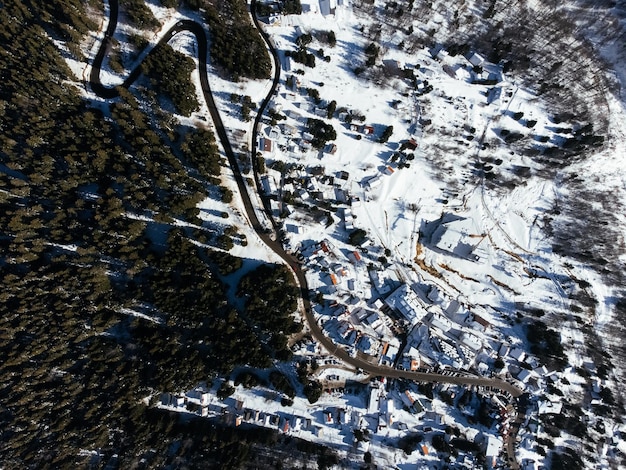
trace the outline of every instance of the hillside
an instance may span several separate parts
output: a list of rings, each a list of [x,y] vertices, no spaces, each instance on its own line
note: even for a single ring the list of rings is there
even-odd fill
[[[280,61],[275,65],[244,4],[237,0],[120,0],[118,25],[107,33],[113,2],[8,0],[0,8],[0,249],[2,363],[0,367],[0,467],[163,468],[409,467],[449,468],[619,468],[624,465],[624,365],[626,180],[624,173],[624,7],[614,2],[439,1],[315,0],[252,3]],[[194,23],[208,32],[208,82],[230,144],[225,147],[203,92],[197,34],[183,25]],[[240,169],[261,227],[255,227],[235,176]],[[258,127],[253,124],[277,70],[280,80]],[[105,57],[99,75],[104,96],[90,75],[101,47]],[[307,318],[331,341],[324,348]]]

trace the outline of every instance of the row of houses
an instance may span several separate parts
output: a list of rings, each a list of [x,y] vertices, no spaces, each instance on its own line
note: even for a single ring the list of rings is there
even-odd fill
[[[247,423],[276,429],[284,433],[296,433],[302,431],[306,431],[318,436],[323,436],[323,427],[314,423],[312,418],[289,413],[277,412],[273,413],[254,408],[245,407],[244,399],[228,398],[222,402],[215,395],[203,389],[197,389],[183,394],[162,393],[161,398],[161,406],[165,408],[193,413],[203,417],[213,417],[218,418],[226,424],[237,426]]]

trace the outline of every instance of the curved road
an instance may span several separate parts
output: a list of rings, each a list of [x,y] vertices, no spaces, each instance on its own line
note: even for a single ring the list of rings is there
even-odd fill
[[[158,44],[166,43],[179,32],[188,31],[195,35],[198,45],[199,68],[201,88],[218,135],[231,166],[245,210],[252,226],[264,243],[285,261],[292,269],[300,286],[305,317],[312,335],[328,352],[346,363],[363,370],[373,375],[427,382],[438,382],[462,385],[471,385],[491,387],[505,391],[517,398],[523,392],[512,384],[502,380],[478,377],[456,376],[445,376],[441,374],[406,371],[373,364],[352,356],[343,348],[326,336],[315,319],[309,299],[309,291],[306,278],[295,257],[285,251],[282,245],[271,237],[265,230],[257,217],[242,174],[209,86],[207,66],[208,41],[204,27],[195,21],[183,20],[166,32]],[[119,9],[117,0],[110,0],[110,18],[102,44],[95,57],[90,74],[90,86],[97,95],[109,99],[119,96],[118,87],[105,87],[100,80],[100,70],[110,41],[116,29]],[[262,103],[255,119],[252,140],[252,158],[255,181],[260,188],[258,178],[258,163],[256,157],[256,147],[258,128],[263,114],[278,85],[280,77],[280,62],[276,51],[267,35],[260,26],[255,14],[251,14],[252,18],[272,55],[274,62],[274,75],[271,90]],[[120,86],[127,89],[141,75],[141,64],[139,64]],[[270,214],[267,200],[262,198],[269,219],[276,230],[276,223]],[[512,443],[509,438],[508,449],[511,458]],[[253,13],[257,0],[252,0],[251,9]]]

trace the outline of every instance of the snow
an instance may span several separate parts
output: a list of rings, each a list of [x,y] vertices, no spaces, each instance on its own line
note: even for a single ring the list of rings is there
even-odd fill
[[[385,343],[395,339],[390,327],[407,327],[384,311],[384,301],[393,309],[395,292],[409,292],[416,312],[404,315],[412,327],[406,348],[397,355],[420,359],[424,365],[450,364],[467,369],[480,366],[486,374],[498,352],[512,348],[503,358],[524,386],[545,374],[537,367],[532,374],[517,363],[537,361],[526,349],[524,329],[515,316],[521,305],[568,315],[572,278],[584,280],[599,301],[590,324],[601,328],[611,324],[616,291],[589,267],[554,254],[543,219],[566,192],[562,175],[552,180],[538,176],[539,164],[505,145],[502,129],[532,139],[534,134],[557,140],[548,110],[534,94],[503,74],[497,64],[481,64],[500,81],[492,86],[471,83],[473,76],[467,58],[440,53],[436,61],[426,49],[409,55],[389,46],[380,58],[391,67],[422,65],[414,69],[417,80],[427,80],[434,90],[423,95],[399,77],[383,77],[380,81],[356,77],[353,68],[364,61],[363,49],[369,43],[358,30],[372,21],[357,14],[348,2],[333,2],[303,1],[304,15],[286,16],[266,28],[279,51],[282,64],[281,82],[271,107],[287,117],[278,127],[263,126],[258,137],[274,141],[272,152],[262,152],[268,167],[277,162],[292,167],[282,177],[276,172],[265,190],[277,197],[288,188],[301,205],[286,205],[290,214],[282,219],[291,251],[302,253],[310,289],[322,293],[326,301],[314,306],[316,316],[334,341],[364,350],[376,358]],[[288,410],[266,390],[237,388],[236,394],[250,408],[281,416],[309,417],[317,426],[288,432],[330,444],[346,452],[353,449],[348,425],[325,426],[324,419],[328,406],[365,414],[369,426],[378,433],[377,404],[363,396],[380,394],[373,384],[369,393],[353,396],[336,392],[326,393],[314,407],[298,397]],[[567,171],[586,175],[604,191],[614,192],[623,209],[626,205],[623,143],[626,139],[626,113],[622,102],[607,94],[612,139],[600,150]],[[244,259],[244,268],[230,279],[231,283],[261,261],[281,262],[250,228],[232,175],[225,171],[221,180],[236,195],[231,205],[209,197],[199,204],[202,221],[219,231],[232,224],[245,234],[247,245],[236,244],[231,253]],[[235,83],[222,79],[211,64],[208,78],[234,149],[245,154],[252,146],[252,121],[244,122],[230,95],[249,96],[258,105],[271,87],[268,80],[245,80]],[[284,56],[295,49],[294,40],[301,33],[331,30],[336,34],[337,46],[312,42],[310,51],[322,48],[331,61],[316,58],[316,68],[307,68]],[[392,465],[437,464],[436,452],[406,455],[384,444],[403,433],[390,425],[369,446],[372,453]],[[311,150],[305,120],[314,117],[332,124],[337,133],[335,153]],[[571,365],[584,366],[583,335],[571,314],[560,329]],[[150,5],[163,27],[148,39],[154,45],[160,34],[182,18],[198,19],[195,13],[170,10]],[[571,368],[557,377],[568,381],[560,388],[571,397],[583,393],[588,384]],[[321,380],[343,383],[358,377],[355,372],[331,365],[317,373]],[[343,123],[344,112],[326,120],[323,107],[331,101],[366,120]],[[178,34],[169,44],[196,59],[196,42],[189,34]],[[201,99],[201,109],[190,118],[175,116],[182,124],[210,126],[206,105]],[[462,423],[460,413],[437,400],[432,405],[448,423]],[[396,406],[394,420],[416,430],[422,425],[416,417]],[[366,230],[368,242],[362,246],[351,246],[348,236],[353,227]],[[103,32],[87,40],[83,48],[90,62],[102,40]],[[511,185],[491,186],[487,178],[488,168],[510,178]],[[104,64],[102,83],[119,84],[129,71],[117,76]],[[503,441],[487,433],[487,455],[496,455]],[[329,215],[320,218],[305,208],[329,202]],[[89,66],[68,60],[77,77],[88,77]],[[517,450],[520,459],[543,460],[530,447]],[[472,329],[467,320],[477,315],[492,326]],[[315,104],[306,94],[306,88],[317,88],[323,103]],[[377,140],[388,125],[394,128],[387,144]],[[119,37],[139,33],[122,22]],[[287,88],[288,75],[300,81],[299,90]],[[260,208],[259,189],[250,184],[249,192]],[[536,438],[523,427],[520,435],[530,444]],[[620,226],[626,225],[626,211],[615,211]],[[315,347],[298,352],[308,357],[318,355]],[[449,21],[437,13],[429,19],[433,23]],[[129,55],[134,52],[121,40],[121,53]],[[539,413],[547,413],[552,403],[543,401]],[[126,309],[127,315],[148,316],[134,309]],[[363,133],[362,125],[372,125],[374,134]],[[374,319],[374,313],[385,327],[374,328]],[[413,151],[402,146],[411,141],[417,145]],[[85,96],[97,104],[98,99],[85,90]],[[260,219],[270,226],[262,211],[256,210]],[[311,170],[323,166],[321,176]],[[528,119],[537,121],[530,129]]]

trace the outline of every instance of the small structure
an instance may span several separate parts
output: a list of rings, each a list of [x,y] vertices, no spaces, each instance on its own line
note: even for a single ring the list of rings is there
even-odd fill
[[[468,61],[471,65],[476,67],[478,66],[482,66],[485,61],[485,60],[482,56],[477,53],[473,52],[475,53],[469,53],[465,56]]]
[[[426,312],[421,308],[418,297],[414,290],[410,288],[407,284],[404,284],[396,289],[390,296],[385,299],[385,303],[392,309],[398,312],[411,324],[415,324],[422,319]]]
[[[269,152],[270,154],[273,150],[273,143],[271,139],[267,138],[263,138],[262,141],[262,150],[265,152]]]

